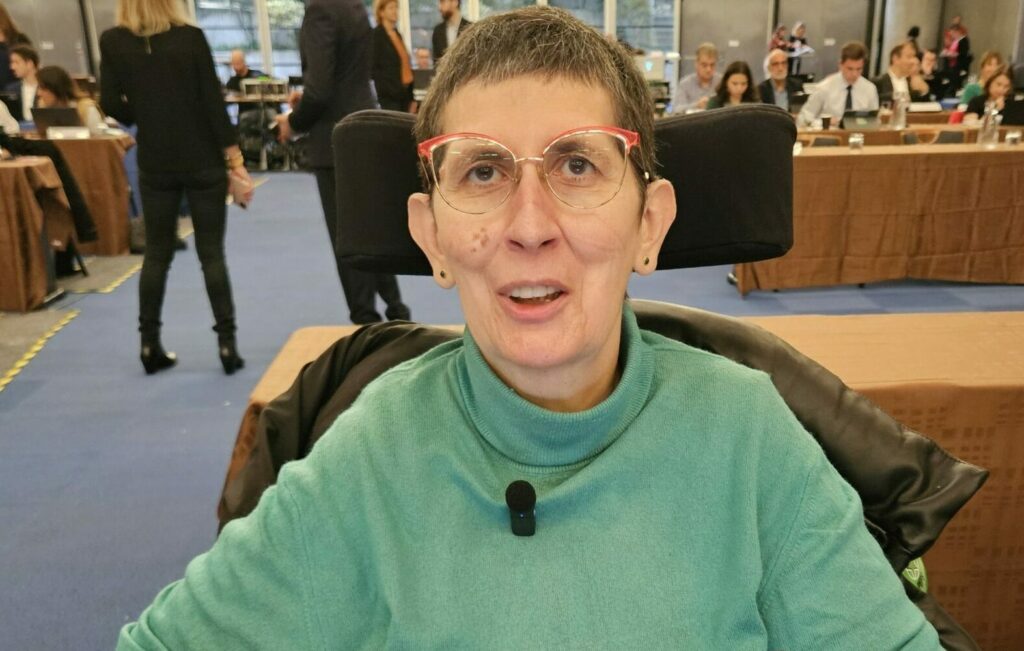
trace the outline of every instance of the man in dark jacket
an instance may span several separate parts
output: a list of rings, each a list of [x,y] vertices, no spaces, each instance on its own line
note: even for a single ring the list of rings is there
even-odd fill
[[[758,89],[762,103],[778,105],[788,111],[793,110],[795,104],[800,103],[805,96],[802,83],[798,78],[788,76],[788,55],[782,49],[774,49],[769,54],[768,63],[769,78],[759,84]]]
[[[309,0],[301,27],[299,42],[304,82],[304,92],[291,98],[292,112],[276,117],[280,140],[285,143],[294,132],[308,132],[307,149],[308,161],[315,175],[339,275],[349,308],[351,322],[359,324],[381,321],[374,306],[375,296],[378,292],[387,304],[386,315],[388,319],[410,319],[409,308],[402,303],[396,278],[392,275],[359,271],[342,264],[338,251],[337,212],[331,133],[335,124],[349,113],[377,107],[370,77],[372,34],[366,9],[360,0]]]
[[[461,16],[461,0],[439,0],[439,10],[443,20],[435,26],[432,37],[433,56],[436,65],[447,49],[453,44],[455,40],[471,23]]]

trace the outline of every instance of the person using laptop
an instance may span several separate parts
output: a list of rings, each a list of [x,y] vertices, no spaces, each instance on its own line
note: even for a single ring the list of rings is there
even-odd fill
[[[37,72],[38,90],[38,106],[44,108],[75,108],[82,124],[92,130],[101,128],[105,126],[104,117],[94,101],[80,92],[66,70],[58,66],[45,66]]]
[[[18,80],[7,86],[6,90],[17,93],[20,99],[12,111],[16,119],[20,121],[32,121],[32,109],[36,104],[37,98],[36,94],[38,86],[36,76],[40,61],[39,55],[35,49],[27,45],[18,45],[10,48],[10,69]]]
[[[877,111],[879,104],[878,92],[875,85],[863,77],[863,73],[867,57],[867,50],[863,43],[856,41],[849,41],[842,47],[838,71],[822,81],[810,95],[798,117],[798,126],[808,126],[825,115],[840,118],[847,111]]]

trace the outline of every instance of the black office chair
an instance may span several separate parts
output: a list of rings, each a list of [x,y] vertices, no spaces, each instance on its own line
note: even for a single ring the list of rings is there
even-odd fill
[[[767,372],[794,414],[819,441],[831,462],[861,496],[867,524],[897,574],[931,547],[948,521],[978,491],[988,472],[950,456],[932,441],[906,429],[832,375],[770,333],[739,320],[684,307],[633,300],[640,326]],[[661,175],[673,182],[678,205],[686,207],[686,220],[677,220],[666,236],[658,268],[667,269],[761,260],[783,255],[792,244],[792,147],[796,132],[790,115],[773,106],[748,105],[659,121],[655,134]],[[249,513],[285,462],[305,456],[331,424],[378,374],[457,335],[449,331],[412,324],[391,322],[366,327],[339,341],[301,372],[290,390],[264,408],[254,443],[238,472],[226,481],[218,511],[221,524]],[[413,116],[385,111],[364,111],[345,118],[333,131],[339,210],[339,252],[345,260],[364,270],[429,276],[431,267],[406,230],[406,197],[422,188],[412,132]],[[977,649],[973,641],[935,602],[904,579],[905,590],[939,632],[944,649]]]

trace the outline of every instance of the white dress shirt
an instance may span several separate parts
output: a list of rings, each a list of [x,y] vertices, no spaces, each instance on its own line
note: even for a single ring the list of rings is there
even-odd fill
[[[799,115],[799,126],[808,126],[816,119],[825,114],[831,115],[836,122],[844,115],[848,84],[840,73],[836,72],[821,82],[810,95]],[[879,104],[877,89],[873,83],[860,76],[852,86],[852,111],[878,110]]]
[[[30,85],[22,79],[21,88],[21,96],[23,121],[32,121],[32,108],[34,107],[38,88],[38,84]]]
[[[895,75],[891,68],[888,73],[893,89],[893,97],[896,97],[898,93],[903,93],[905,97],[910,98],[910,91],[907,77],[900,77]]]

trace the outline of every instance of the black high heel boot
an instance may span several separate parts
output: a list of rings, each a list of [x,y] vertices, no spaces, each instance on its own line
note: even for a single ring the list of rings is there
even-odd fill
[[[225,374],[230,375],[236,371],[244,367],[244,359],[239,356],[237,351],[235,338],[219,339],[219,355]]]
[[[176,363],[176,355],[172,352],[166,352],[159,342],[143,343],[141,347],[140,359],[147,375],[151,375],[165,369],[173,367]]]

